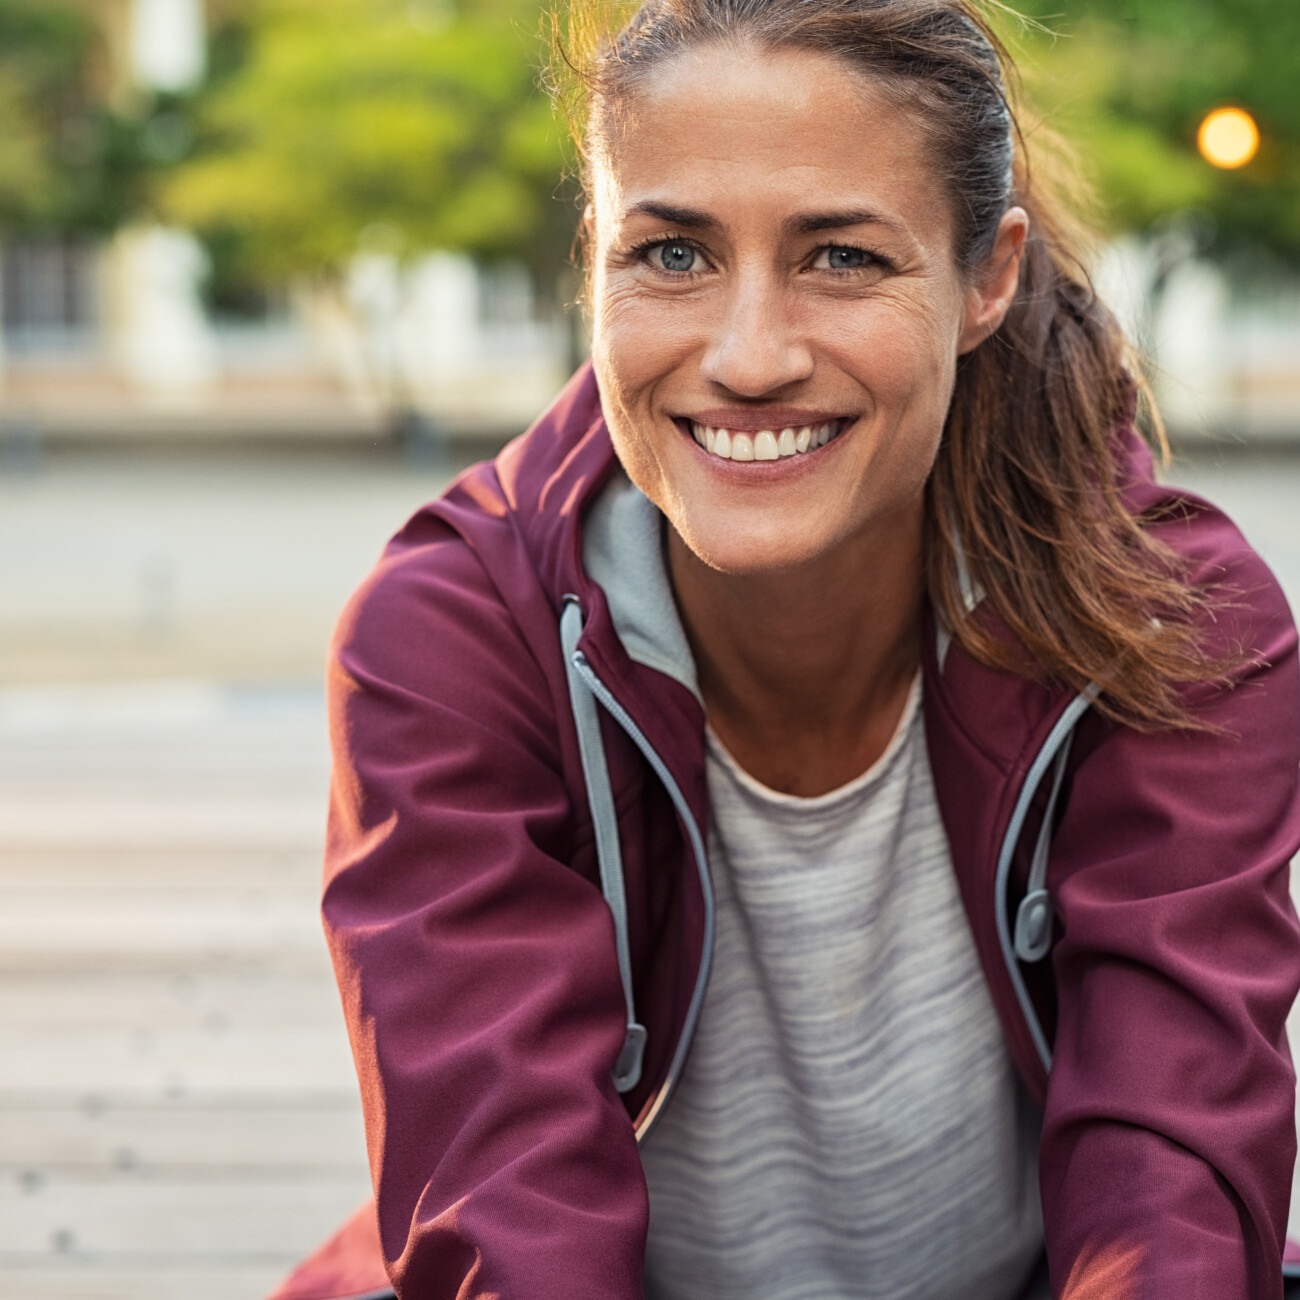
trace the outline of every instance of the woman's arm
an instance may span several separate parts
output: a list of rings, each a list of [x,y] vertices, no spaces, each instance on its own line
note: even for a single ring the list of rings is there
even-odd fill
[[[609,1080],[626,1026],[609,913],[598,888],[571,867],[574,831],[553,701],[565,690],[558,644],[550,659],[531,652],[467,545],[431,522],[419,544],[394,547],[345,615],[335,642],[329,685],[335,761],[323,911],[361,1083],[382,1239],[399,1294],[424,1300],[497,1295],[535,1300],[640,1298],[647,1204],[632,1125]]]
[[[1245,648],[1249,660],[1227,686],[1199,688],[1193,710],[1215,732],[1140,734],[1092,720],[1091,748],[1075,773],[1069,806],[1055,839],[1052,879],[1064,932],[1053,955],[1059,1007],[1042,1142],[1043,1202],[1055,1293],[1066,1298],[1264,1300],[1281,1296],[1280,1260],[1295,1152],[1294,1077],[1283,1026],[1300,982],[1300,940],[1289,894],[1289,861],[1299,841],[1300,694],[1294,626],[1274,579],[1240,540],[1221,577],[1229,592],[1215,632],[1216,649]],[[1196,528],[1229,526],[1201,515]]]

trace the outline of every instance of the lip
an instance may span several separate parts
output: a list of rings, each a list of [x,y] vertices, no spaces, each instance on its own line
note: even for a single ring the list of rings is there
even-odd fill
[[[806,423],[824,423],[837,418],[841,425],[837,435],[827,443],[806,453],[770,461],[737,462],[714,455],[696,442],[690,431],[690,419],[703,424],[720,413],[715,411],[673,419],[692,453],[697,456],[710,473],[727,483],[746,487],[783,485],[791,483],[810,473],[818,473],[844,443],[858,421],[856,416],[827,417],[823,415]],[[735,428],[735,432],[754,433],[773,428],[771,423],[754,423],[751,415],[747,423],[729,426],[720,420],[712,427]],[[768,419],[774,412],[767,412]]]
[[[772,406],[764,408],[715,408],[691,411],[674,417],[674,422],[690,436],[689,426],[691,422],[753,435],[765,430],[777,432],[786,427],[800,427],[840,421],[843,432],[857,418],[842,411],[818,411],[806,408]]]

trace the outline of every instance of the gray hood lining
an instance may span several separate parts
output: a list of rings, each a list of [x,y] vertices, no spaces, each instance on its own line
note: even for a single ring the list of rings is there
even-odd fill
[[[656,506],[630,481],[621,466],[616,466],[609,480],[584,514],[583,561],[587,575],[603,589],[617,634],[631,660],[660,671],[687,688],[702,703],[694,659],[679,616],[667,568],[665,519]]]

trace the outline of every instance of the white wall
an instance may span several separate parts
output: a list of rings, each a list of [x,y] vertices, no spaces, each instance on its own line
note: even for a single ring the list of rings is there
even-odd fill
[[[150,404],[179,408],[201,405],[216,383],[218,363],[215,341],[201,302],[200,287],[207,265],[202,248],[189,232],[153,227],[126,230],[116,239],[113,271],[121,290],[117,295],[116,344],[121,363],[136,389]]]
[[[142,88],[164,91],[183,91],[197,84],[203,77],[206,65],[206,36],[203,0],[132,0],[130,20],[130,51],[132,78]]]

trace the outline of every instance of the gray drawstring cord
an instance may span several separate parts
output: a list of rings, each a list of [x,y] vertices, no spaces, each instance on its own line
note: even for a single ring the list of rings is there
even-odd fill
[[[1017,956],[1022,962],[1033,963],[1042,959],[1051,947],[1054,910],[1050,895],[1045,886],[1056,808],[1073,739],[1072,730],[1061,745],[1056,757],[1053,782],[1034,850],[1026,893],[1018,908],[1014,928],[1014,948]]]
[[[1050,1074],[1053,1055],[1018,963],[1040,960],[1051,947],[1053,908],[1044,886],[1055,812],[1066,764],[1062,751],[1069,748],[1076,725],[1101,691],[1095,682],[1075,697],[1054,724],[1025,778],[1002,843],[995,876],[995,918],[1007,972],[1042,1066]],[[1014,853],[1033,798],[1052,763],[1056,764],[1053,786],[1031,864],[1030,892],[1018,908],[1014,936],[1008,921],[1006,909]]]
[[[634,999],[627,906],[617,818],[600,729],[596,699],[577,670],[577,646],[583,627],[582,611],[576,597],[566,597],[560,621],[560,627],[567,679],[594,832],[602,891],[613,917],[618,965],[626,1006],[627,1026],[624,1042],[611,1073],[618,1093],[629,1092],[640,1081],[647,1031],[636,1019]]]

